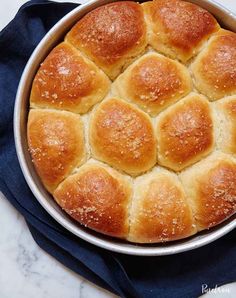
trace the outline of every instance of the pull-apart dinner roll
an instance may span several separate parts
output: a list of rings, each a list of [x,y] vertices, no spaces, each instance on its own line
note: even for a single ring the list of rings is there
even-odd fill
[[[192,93],[169,108],[158,117],[157,124],[158,154],[158,163],[174,170],[178,171],[196,162],[208,154],[213,150],[214,142],[213,124],[212,113],[208,101],[203,96]]]
[[[134,186],[134,197],[130,214],[130,231],[128,240],[134,242],[144,243],[161,242],[184,238],[192,235],[197,232],[193,216],[190,208],[188,204],[187,198],[179,181],[176,175],[163,169],[154,170],[151,173],[138,178]]]
[[[48,191],[52,192],[63,179],[72,172],[75,167],[80,165],[84,160],[86,156],[84,141],[83,125],[80,116],[69,112],[40,109],[32,110],[30,111],[28,121],[28,140],[29,148],[33,161],[35,167],[39,175]]]
[[[185,62],[196,55],[210,36],[219,29],[219,25],[213,16],[204,9],[196,5],[186,1],[174,0],[157,0],[155,1],[146,2],[141,6],[143,6],[148,27],[148,41],[152,47],[170,57],[178,59]]]
[[[211,101],[227,96],[236,94],[236,33],[229,31],[221,29],[218,33],[211,38],[206,48],[199,54],[194,62],[191,67],[192,72],[194,77],[194,82],[197,89],[202,93],[208,96]]]
[[[70,176],[64,181],[59,186],[54,193],[54,198],[58,203],[70,216],[84,225],[89,227],[99,232],[116,237],[125,238],[127,237],[129,224],[128,219],[128,211],[132,192],[129,180],[128,179],[112,169],[97,162],[98,163],[88,163],[82,166],[78,171],[78,172]]]
[[[112,90],[113,94],[130,101],[136,104],[145,111],[151,115],[154,116],[189,93],[192,88],[192,82],[188,70],[178,62],[156,53],[150,53],[143,56],[125,70],[123,74],[120,75],[112,85]]]
[[[230,96],[215,102],[214,104],[215,112],[215,119],[216,123],[215,125],[217,133],[216,136],[216,142],[219,149],[227,153],[230,153],[236,155],[236,95],[234,96]]]
[[[54,108],[62,110],[66,110],[77,113],[85,113],[95,104],[103,99],[109,90],[110,82],[106,75],[93,63],[81,55],[78,51],[68,44],[64,42],[54,48],[42,64],[37,73],[34,80],[31,93],[30,102],[31,107]]]
[[[147,44],[146,37],[146,25],[144,18],[142,7],[137,3],[130,1],[121,1],[102,6],[90,12],[77,23],[67,35],[66,40],[72,44],[92,60],[112,79],[113,79],[121,72],[122,68],[131,62],[133,58],[143,52]]]
[[[147,114],[128,103],[118,98],[110,98],[110,99],[103,101],[94,112],[90,121],[89,137],[93,156],[99,160],[103,161],[111,165],[132,175],[137,175],[151,168],[156,162],[156,144],[153,126],[151,121]]]
[[[228,155],[217,152],[205,159],[185,171],[180,176],[185,190],[191,203],[191,207],[193,211],[193,214],[197,224],[198,230],[206,229],[216,225],[231,216],[236,212],[236,160]]]

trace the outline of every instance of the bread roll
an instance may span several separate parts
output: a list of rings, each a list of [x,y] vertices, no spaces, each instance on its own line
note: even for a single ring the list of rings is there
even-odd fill
[[[191,67],[192,72],[194,77],[194,82],[197,89],[202,93],[209,97],[212,101],[223,97],[236,94],[236,33],[221,29],[215,36],[210,39],[209,43],[205,49],[199,54],[194,62]]]
[[[67,110],[76,113],[85,113],[95,104],[103,99],[109,90],[110,84],[109,80],[106,76],[97,66],[87,59],[83,57],[80,53],[67,43],[63,42],[52,50],[52,51],[41,65],[34,80],[31,92],[30,103],[31,107],[50,108],[54,108],[62,110]]]
[[[188,204],[186,196],[180,183],[176,175],[169,172],[163,169],[159,169],[137,179],[134,187],[135,193],[130,214],[130,230],[128,238],[129,241],[140,243],[153,243],[170,241],[187,237],[196,233],[196,228],[193,216],[190,208]]]
[[[178,59],[185,62],[197,54],[210,36],[219,29],[219,25],[213,16],[204,9],[196,5],[186,1],[174,0],[158,0],[147,2],[141,5],[143,6],[148,27],[148,42],[153,48],[162,53],[173,58]]]
[[[156,162],[156,144],[153,127],[150,118],[140,110],[120,99],[116,98],[110,98],[100,104],[93,114],[90,121],[89,138],[93,156],[99,160],[101,160],[111,165],[132,175],[137,175],[151,168]]]
[[[120,1],[102,6],[90,12],[77,23],[67,35],[66,40],[82,51],[87,56],[97,64],[113,80],[121,71],[123,67],[132,61],[134,57],[142,53],[147,45],[146,36],[146,27],[142,7],[137,3],[130,1]]]
[[[52,193],[59,183],[73,171],[75,167],[83,163],[86,157],[84,142],[83,126],[81,121],[80,116],[69,112],[40,109],[32,110],[30,111],[28,121],[28,142],[30,151],[34,165],[39,175],[48,191]]]
[[[192,93],[169,108],[158,117],[157,124],[158,154],[158,162],[162,165],[174,170],[179,171],[196,162],[208,154],[213,150],[214,140],[212,113],[208,101],[203,96]]]
[[[123,238],[127,237],[129,225],[128,220],[128,210],[132,191],[129,180],[110,168],[99,164],[100,163],[89,163],[80,167],[79,171],[66,179],[59,186],[54,193],[54,197],[58,203],[70,216],[84,225],[89,227],[97,231],[111,236]]]
[[[234,96],[230,96],[215,102],[214,106],[215,108],[215,118],[216,122],[215,126],[217,129],[217,133],[218,131],[216,138],[217,147],[224,152],[236,155],[236,95]]]
[[[148,53],[139,59],[125,70],[125,72],[119,76],[112,86],[112,91],[115,95],[128,100],[136,104],[146,112],[153,116],[155,116],[167,107],[186,95],[192,90],[192,82],[189,73],[185,67],[179,63],[156,53]]]
[[[182,183],[191,203],[191,207],[199,231],[205,229],[215,226],[232,215],[236,212],[236,161],[228,155],[218,152],[205,159],[183,172],[180,176]]]

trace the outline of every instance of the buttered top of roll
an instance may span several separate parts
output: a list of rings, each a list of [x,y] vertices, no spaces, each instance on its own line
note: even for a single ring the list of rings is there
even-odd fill
[[[58,187],[54,193],[54,196],[59,205],[71,216],[85,225],[95,230],[112,236],[124,238],[127,236],[128,230],[128,209],[131,193],[131,187],[129,181],[113,170],[99,164],[98,162],[94,164],[87,164],[81,167],[77,173],[69,177]]]
[[[184,172],[181,176],[182,182],[191,202],[193,213],[199,230],[209,228],[218,224],[235,213],[236,211],[236,160],[225,154],[220,153],[216,153],[204,160],[200,162]]]
[[[157,50],[173,58],[176,58],[184,62],[185,62],[198,53],[202,46],[212,34],[219,29],[219,25],[213,16],[204,9],[196,5],[186,1],[174,0],[159,0],[155,1],[145,2],[143,5],[148,26],[148,42]]]
[[[61,181],[74,170],[74,168],[82,163],[86,154],[85,150],[83,129],[83,125],[80,116],[68,112],[39,109],[30,111],[28,121],[28,142],[33,161],[39,175],[47,189],[52,192]]]
[[[110,83],[109,80],[103,72],[94,64],[83,56],[69,44],[63,42],[52,50],[52,51],[41,65],[34,80],[31,93],[30,101],[31,107],[53,108],[71,111],[77,113],[85,113],[95,104],[103,99],[108,92]]]
[[[128,239],[133,242],[146,243],[161,242],[184,238],[190,236],[196,232],[196,228],[193,216],[190,208],[187,202],[186,196],[180,183],[176,175],[170,173],[164,170],[159,169],[138,179],[135,185],[135,195],[131,210],[131,217],[130,230]]]
[[[153,127],[150,118],[145,113],[126,102],[118,98],[111,98],[102,102],[94,112],[91,118],[90,125],[90,141],[92,152],[94,157],[130,174],[135,175],[139,174],[151,168],[156,162],[156,142]]]
[[[200,92],[208,96],[211,100],[215,100],[227,96],[236,94],[236,33],[229,31],[221,29],[216,35],[211,38],[209,43],[206,48],[202,51],[194,62],[191,68],[194,76],[194,81],[197,88]]]
[[[146,46],[146,25],[144,21],[144,17],[142,7],[137,3],[130,1],[120,1],[102,6],[90,12],[76,24],[68,34],[66,39],[90,58],[100,67],[113,79],[119,74],[123,66],[130,62],[133,57],[142,53]]]
[[[124,73],[119,76],[113,85],[112,88],[113,93],[132,102],[137,104],[141,108],[152,116],[155,116],[167,107],[186,95],[191,91],[192,87],[191,79],[189,73],[185,67],[179,63],[156,53],[150,53],[143,56],[125,70]]]
[[[212,113],[208,101],[204,97],[193,93],[192,94],[181,100],[163,112],[157,120],[157,125],[158,153],[158,160],[160,164],[176,171],[181,170],[187,166],[194,163],[211,152],[214,144]]]

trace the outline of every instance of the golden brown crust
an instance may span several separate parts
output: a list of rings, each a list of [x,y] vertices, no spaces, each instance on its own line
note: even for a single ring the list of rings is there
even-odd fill
[[[220,153],[216,153],[202,161],[183,173],[181,177],[186,191],[192,201],[193,212],[198,226],[198,230],[207,229],[220,223],[233,215],[236,211],[236,162],[227,155]]]
[[[132,175],[136,175],[150,169],[156,163],[156,145],[153,127],[150,118],[145,113],[124,101],[117,98],[110,98],[100,104],[90,120],[90,143],[93,155],[98,159],[103,161],[111,165]]]
[[[109,80],[106,76],[97,66],[87,59],[83,57],[80,53],[67,43],[63,42],[52,50],[51,52],[41,65],[34,80],[31,93],[30,102],[32,107],[54,108],[62,110],[66,110],[78,113],[85,113],[95,104],[103,99],[108,92],[110,84]]]
[[[149,34],[148,42],[157,50],[171,57],[180,59],[181,61],[185,62],[195,55],[200,49],[204,42],[215,32],[219,29],[219,25],[213,16],[208,12],[202,8],[194,4],[188,2],[177,0],[160,0],[156,1],[152,1],[144,3],[143,6],[147,21]]]
[[[79,169],[79,172],[69,177],[61,183],[54,193],[54,197],[58,204],[73,218],[84,225],[99,232],[115,237],[126,238],[128,231],[128,210],[131,193],[131,188],[128,182],[115,171],[98,164],[86,164]]]
[[[48,191],[52,192],[63,179],[77,166],[82,163],[85,157],[83,126],[79,116],[68,112],[63,112],[57,111],[36,109],[38,110],[31,110],[29,114],[28,123],[28,142],[30,151],[34,165],[39,175]]]
[[[197,88],[200,92],[208,96],[211,100],[215,100],[225,96],[236,94],[236,33],[229,31],[221,29],[210,41],[208,45],[199,55],[191,67],[194,77],[194,81]]]
[[[218,133],[216,137],[216,140],[218,148],[224,152],[232,154],[236,154],[236,96],[231,96],[220,100],[215,103],[214,106],[216,110],[215,116],[216,124],[215,126],[217,127]]]
[[[121,74],[113,84],[112,87],[113,94],[129,100],[135,103],[145,111],[154,116],[189,93],[192,88],[192,82],[188,71],[184,66],[177,62],[156,53],[151,53],[143,56],[130,66],[126,70],[123,74]]]
[[[167,172],[162,170],[148,175],[136,184],[136,196],[133,201],[131,213],[130,226],[129,241],[143,243],[150,243],[170,241],[187,237],[196,233],[196,229],[190,207],[188,205],[185,194],[181,185],[176,176]]]
[[[129,1],[123,1],[121,2],[111,3],[100,7],[90,12],[77,23],[67,35],[66,40],[82,51],[109,75],[113,79],[118,75],[122,67],[131,59],[144,51],[146,44],[146,27],[142,7],[137,3]]]
[[[158,155],[159,163],[176,171],[181,170],[187,166],[196,162],[211,152],[214,146],[213,123],[211,112],[208,101],[204,97],[197,94],[191,94],[166,110],[160,116],[157,122]]]

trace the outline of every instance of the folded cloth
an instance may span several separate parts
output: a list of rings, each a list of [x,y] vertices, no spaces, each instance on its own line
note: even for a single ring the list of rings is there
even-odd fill
[[[0,175],[0,189],[11,203],[25,218],[32,236],[40,247],[66,266],[92,282],[122,297],[172,297],[190,298],[200,296],[202,292],[202,285],[206,284],[210,288],[236,280],[236,233],[233,231],[214,243],[198,249],[177,255],[158,257],[141,257],[118,254],[96,247],[76,237],[66,230],[50,217],[34,197],[27,185],[20,169],[16,154],[13,135],[13,112],[16,92],[22,71],[31,53],[49,29],[63,16],[78,5],[70,3],[57,3],[40,0],[34,0],[23,5],[12,22],[0,33]]]

